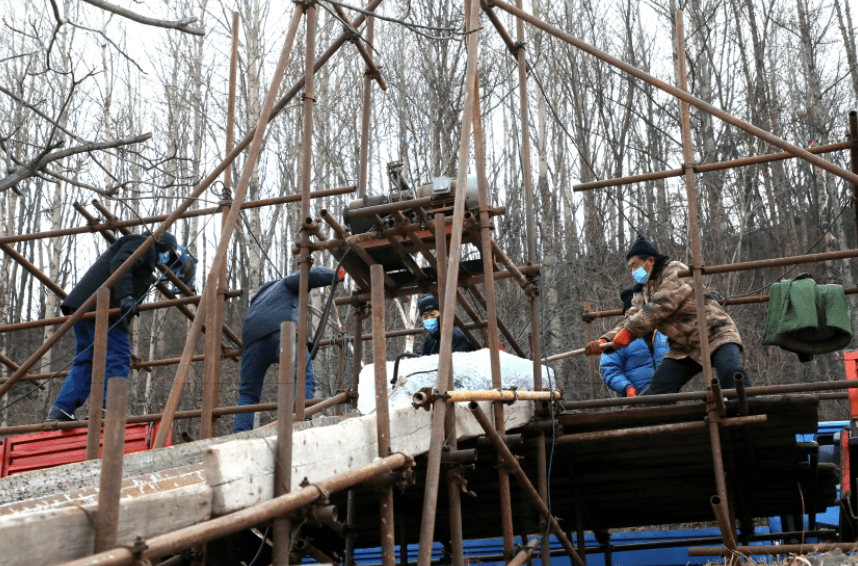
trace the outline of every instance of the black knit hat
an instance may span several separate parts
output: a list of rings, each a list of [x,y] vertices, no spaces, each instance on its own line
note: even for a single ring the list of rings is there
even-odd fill
[[[634,288],[628,288],[620,291],[620,297],[623,302],[623,315],[632,305],[632,300],[635,290]]]
[[[164,232],[156,241],[155,246],[156,250],[160,253],[171,251],[176,251],[178,247],[178,243],[174,235],[169,232]],[[147,237],[151,236],[151,231],[145,230],[141,234]]]
[[[437,301],[434,296],[430,295],[426,295],[420,299],[417,304],[419,311],[420,316],[425,312],[431,310],[439,310],[439,306]]]
[[[638,235],[628,252],[626,258],[628,260],[636,256],[649,256],[656,257],[660,256],[659,252],[651,243],[646,240],[642,234],[638,234]]]

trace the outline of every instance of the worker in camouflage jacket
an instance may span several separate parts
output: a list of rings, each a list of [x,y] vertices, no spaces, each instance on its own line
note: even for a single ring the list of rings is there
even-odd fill
[[[585,349],[586,355],[598,355],[602,353],[601,343],[613,342],[612,346],[604,351],[610,353],[627,346],[635,339],[650,334],[656,329],[667,336],[670,347],[661,365],[656,369],[649,387],[641,394],[648,395],[676,393],[693,377],[702,371],[701,340],[698,330],[696,298],[691,278],[680,278],[678,273],[689,268],[682,263],[660,254],[656,248],[639,234],[627,255],[627,265],[636,283],[631,308],[627,310],[623,322],[602,336],[600,340],[588,343]],[[732,384],[735,373],[743,374],[746,387],[751,385],[740,359],[742,340],[735,323],[722,307],[715,295],[707,293],[704,302],[711,364],[723,384]]]

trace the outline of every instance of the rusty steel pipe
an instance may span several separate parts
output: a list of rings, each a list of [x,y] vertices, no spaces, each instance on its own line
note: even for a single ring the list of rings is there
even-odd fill
[[[0,245],[18,242],[89,233],[96,231],[116,230],[162,222],[173,215],[158,215],[138,219],[109,222],[103,222],[81,227],[0,237]],[[247,202],[242,205],[242,210],[297,202],[301,201],[301,195],[290,195],[288,196]],[[345,186],[311,192],[311,198],[315,199],[341,195],[356,192],[356,186]],[[220,206],[186,211],[176,218],[190,218],[204,216],[220,212]],[[224,161],[228,160],[231,167],[232,160],[247,147],[239,145],[230,152]],[[215,169],[216,173],[215,178],[225,171],[223,162]],[[201,183],[207,188],[212,181],[208,181],[211,176]]]
[[[737,118],[728,113],[673,86],[633,66],[621,61],[517,8],[501,0],[492,0],[493,5],[568,43],[616,68],[657,88],[754,136],[839,177],[851,183],[858,183],[858,175],[835,165],[755,126]]]
[[[389,409],[387,392],[388,388],[386,364],[386,340],[384,339],[385,317],[384,269],[379,263],[370,267],[373,300],[371,309],[373,344],[373,358],[375,381],[378,455],[383,458],[390,452],[391,446]],[[380,525],[382,560],[383,566],[395,566],[395,555],[393,489],[391,485],[380,490]]]
[[[445,450],[442,454],[441,462],[447,464],[474,462],[478,459],[478,454],[476,449],[458,449],[454,450]]]
[[[101,460],[98,499],[98,508],[95,518],[95,535],[94,550],[95,554],[111,549],[117,545],[118,525],[126,424],[125,417],[128,395],[128,383],[126,378],[112,377],[108,382],[107,408],[105,422],[103,455]]]
[[[434,403],[431,427],[431,436],[427,467],[419,541],[418,566],[430,566],[439,490],[441,449],[443,444],[446,403],[440,400]],[[459,151],[459,167],[457,175],[457,187],[464,188],[467,182],[467,164],[470,153],[470,139],[474,107],[473,100],[476,90],[478,47],[478,29],[469,28],[467,39],[467,56],[466,77]],[[453,220],[449,249],[448,274],[443,286],[443,295],[449,299],[456,294],[462,246],[466,191],[457,189],[454,201]],[[445,389],[452,375],[452,338],[455,319],[455,300],[445,300],[441,318],[439,365],[436,381],[436,390]],[[478,26],[479,3],[475,1],[470,6],[470,26]],[[409,201],[413,206],[424,206],[416,201]]]
[[[364,74],[364,78],[374,79],[382,90],[387,90],[388,86],[381,73],[380,69],[374,61],[371,53],[365,47],[357,31],[349,25],[346,15],[342,7],[337,4],[333,4],[333,7],[342,20],[343,27],[354,36],[359,36],[354,38],[353,43],[366,64],[366,68]],[[369,16],[367,24],[368,32],[367,42],[372,45],[372,38],[373,18]]]
[[[388,295],[392,297],[404,297],[416,294],[423,294],[438,287],[434,284],[421,284],[421,285],[402,287],[395,290],[388,290]],[[369,302],[372,296],[368,293],[361,293],[350,296],[335,299],[336,306],[353,305]],[[535,276],[539,275],[540,267],[536,265],[530,266],[519,266],[519,270],[529,276]],[[477,284],[483,284],[486,278],[483,274],[478,276],[472,276],[462,281],[462,285]],[[493,279],[496,281],[511,278],[512,274],[508,271],[502,270],[493,272]]]
[[[719,546],[703,547],[692,547],[688,549],[689,556],[735,556],[739,554],[748,556],[757,555],[785,555],[792,554],[803,555],[811,553],[824,553],[839,549],[846,553],[853,553],[858,551],[858,543],[839,542],[841,543],[819,543],[795,544],[742,546],[734,549],[730,549]]]
[[[726,408],[722,391],[718,377],[713,377],[710,381],[710,386],[715,410],[720,414],[724,414]]]
[[[600,441],[611,439],[645,437],[656,434],[664,434],[702,430],[706,430],[709,425],[704,421],[695,421],[691,422],[677,423],[592,432],[565,435],[556,437],[556,444],[578,443]],[[733,427],[764,424],[768,421],[768,415],[753,415],[721,419],[722,425],[726,427]],[[553,439],[547,438],[545,442],[551,443]]]
[[[302,345],[307,344],[308,330],[309,273],[311,264],[309,245],[310,241],[310,231],[305,220],[310,219],[310,198],[312,175],[313,116],[315,99],[314,88],[314,64],[317,21],[317,7],[311,3],[301,5],[305,18],[305,42],[303,110],[303,122],[301,152],[301,185],[302,189],[301,216],[305,221],[300,233],[301,239],[301,248],[297,263],[299,267],[299,287],[297,341]],[[300,378],[297,384],[295,416],[299,419],[304,419],[305,379]],[[307,369],[307,360],[305,355],[297,355],[297,375],[304,376]]]
[[[399,452],[358,468],[315,483],[309,486],[290,493],[218,518],[145,540],[147,547],[138,557],[129,547],[120,547],[104,552],[65,563],[61,566],[131,566],[138,560],[151,560],[179,552],[254,526],[308,505],[330,493],[342,491],[373,477],[413,464],[413,459],[407,454]]]
[[[595,357],[591,356],[588,359],[588,378],[591,392],[590,399],[597,399],[597,385],[596,380]],[[587,344],[595,340],[595,338],[592,324],[592,320],[585,320],[585,333]],[[591,302],[584,302],[585,313],[590,311],[591,306]],[[546,363],[553,361],[551,357],[546,358]]]
[[[502,319],[498,318],[497,321],[499,330],[505,337],[509,344],[519,357],[526,358],[526,354],[525,353],[513,335],[506,326]],[[481,305],[483,309],[487,310],[487,300],[480,291],[478,287],[469,280],[466,280],[464,283],[469,292],[477,301]]]
[[[723,505],[720,497],[715,495],[710,498],[710,502],[719,527],[722,533],[724,547],[735,552],[737,546],[735,538],[735,533],[732,527],[729,515],[726,511],[726,505]]]
[[[290,320],[282,322],[280,328],[280,351],[278,381],[277,435],[274,481],[274,496],[279,497],[289,493],[291,488],[292,478],[293,414],[294,399],[295,365],[296,344],[294,323]],[[272,566],[288,566],[291,546],[291,518],[284,516],[274,519],[272,526]]]
[[[508,390],[474,390],[470,391],[458,390],[459,391],[452,390],[443,393],[447,403],[457,403],[475,401],[499,401],[503,402],[526,401],[548,401],[552,399],[562,399],[562,391],[556,391],[552,392],[546,391]]]
[[[702,277],[702,251],[701,247],[698,208],[698,195],[696,185],[696,177],[693,170],[693,145],[690,121],[690,106],[687,100],[682,99],[680,104],[682,149],[685,166],[685,179],[689,224],[689,233],[691,242],[693,283],[695,295],[696,313],[702,371],[701,375],[704,385],[712,380],[713,376],[709,340],[703,338],[709,336],[706,320],[705,300]],[[677,10],[675,16],[675,35],[677,58],[677,71],[679,92],[688,93],[683,15],[682,10]],[[719,493],[726,501],[726,494]]]
[[[361,102],[361,132],[359,156],[358,197],[362,198],[366,195],[368,175],[368,151],[370,127],[372,92],[372,79],[366,71],[363,77],[363,94]],[[374,32],[374,18],[370,16],[367,19],[366,33],[367,41],[372,45]],[[353,566],[348,563],[344,566]]]
[[[858,111],[853,110],[849,112],[849,134],[851,146],[850,149],[850,162],[852,172],[858,174]],[[852,189],[853,206],[856,224],[856,230],[858,230],[858,183],[852,182]]]
[[[102,409],[104,405],[105,377],[109,317],[107,316],[111,294],[109,289],[102,287],[97,290],[95,331],[92,360],[92,366],[88,426],[86,444],[86,460],[98,460],[101,441]]]
[[[479,76],[475,81],[474,104],[474,122],[473,126],[475,157],[480,207],[479,219],[481,246],[484,274],[493,273],[494,269],[493,254],[499,258],[516,279],[523,277],[514,264],[492,238],[491,231],[491,220],[487,210],[490,203],[488,188],[485,151],[479,91]],[[500,349],[497,304],[494,279],[489,276],[484,285],[487,306],[488,338],[490,353],[490,367],[492,375],[492,386],[499,390],[503,387],[500,364],[499,347]],[[508,560],[514,556],[514,528],[509,474],[503,466],[499,455],[498,463],[501,524],[504,552]],[[496,430],[499,435],[505,434],[504,404],[495,401],[493,408]],[[538,378],[534,373],[535,386],[541,386],[541,370]],[[480,0],[469,0],[475,4]],[[503,392],[498,391],[498,395],[503,396]]]
[[[556,519],[551,515],[547,506],[529,480],[518,461],[501,438],[488,418],[476,402],[469,403],[469,409],[483,429],[486,435],[490,440],[504,462],[516,477],[524,493],[536,509],[540,512],[541,516],[550,522],[550,528],[566,551],[573,563],[579,566],[586,566],[585,562],[575,549]]]
[[[79,311],[73,315],[57,317],[4,325],[0,326],[0,333],[12,332],[54,325],[63,325],[77,315]],[[139,310],[142,312],[167,308],[179,305],[196,304],[200,302],[201,298],[199,295],[194,297],[188,297],[139,305]],[[88,312],[83,312],[75,321],[82,320],[95,320],[95,311]],[[113,308],[107,313],[111,316],[117,316],[121,314],[121,308]],[[226,295],[232,297],[239,296],[243,293],[240,291],[229,291]]]
[[[757,260],[710,266],[703,266],[702,271],[703,275],[708,275],[767,268],[808,263],[812,263],[842,259],[849,259],[858,257],[858,249],[845,250],[779,258]],[[677,273],[681,277],[688,277],[690,274],[689,270],[684,270]]]
[[[213,302],[210,296],[216,294],[221,271],[226,260],[230,242],[240,211],[240,206],[244,201],[277,93],[300,21],[300,7],[296,6],[275,71],[260,114],[259,124],[255,129],[234,198],[236,206],[231,207],[229,215],[223,229],[220,241],[202,292],[207,298],[201,301],[200,308],[188,333],[180,364],[175,375],[168,399],[165,405],[164,414],[153,445],[157,448],[164,447],[167,435],[183,389],[205,317],[206,303]],[[303,360],[303,356],[298,357]]]
[[[35,432],[42,432],[58,430],[64,430],[88,427],[88,420],[60,422],[53,421],[23,425],[16,425],[0,428],[0,437]],[[266,411],[277,411],[278,403],[262,403],[264,404],[238,406],[218,407],[213,410],[213,415],[217,417],[221,416]],[[357,396],[357,392],[347,391],[327,399],[317,399],[307,400],[307,415],[313,414],[331,406],[327,404],[337,399],[339,404],[347,403]],[[163,417],[162,413],[126,417],[126,423],[129,424],[159,421]],[[196,418],[201,416],[201,410],[177,411],[174,416],[174,420]]]
[[[540,542],[538,538],[534,538],[529,540],[527,544],[507,563],[507,566],[523,566],[530,558],[532,554]]]
[[[685,172],[685,168],[673,169],[585,183],[573,185],[573,191],[577,192],[639,183],[682,176]],[[797,157],[789,152],[778,152],[780,153],[765,154],[719,162],[694,164],[693,168],[695,173],[705,173],[790,159]],[[845,150],[853,147],[852,142],[841,142],[803,149],[808,152],[816,155]]]
[[[433,202],[431,197],[407,200],[380,205],[366,207],[355,209],[349,211],[349,218],[368,217],[366,216],[380,215],[378,216],[386,215],[394,211],[399,211],[412,209],[418,207],[430,206]]]
[[[451,548],[451,562],[453,566],[462,566],[464,560],[461,500],[461,494],[452,469],[447,469],[448,514]],[[435,257],[428,250],[423,254],[430,262],[434,261],[437,274],[437,280],[441,282],[447,280],[447,266],[446,227],[444,213],[434,214]],[[455,411],[448,411],[444,416],[444,433],[451,451],[458,451]],[[447,298],[444,294],[444,285],[437,285],[437,297],[440,309],[442,312]],[[413,232],[409,232],[409,236],[413,237],[415,242],[419,242],[424,245],[423,241]],[[452,390],[455,386],[454,381],[450,379],[447,384],[447,388]],[[394,216],[405,217],[400,213],[395,211]],[[444,452],[440,461],[444,464]]]
[[[388,331],[384,334],[385,338],[393,338],[406,336],[424,334],[426,329],[420,328],[412,328],[402,330]],[[319,346],[340,345],[344,342],[342,338],[336,338],[332,339],[328,339],[320,340]],[[485,321],[478,324],[469,324],[460,326],[461,329],[466,330],[474,330],[486,327],[487,323]],[[361,336],[361,341],[367,341],[372,340],[372,335],[362,335]]]
[[[498,260],[510,273],[512,277],[523,289],[527,287],[528,283],[527,279],[514,263],[493,239],[491,239],[490,246],[491,253],[485,254],[484,257],[488,256],[488,261],[491,261],[491,257],[492,253],[496,256]],[[488,230],[491,229],[487,227],[482,230]]]
[[[67,293],[25,257],[14,249],[12,246],[6,243],[1,243],[0,249],[39,280],[49,289],[62,299],[67,298]]]
[[[359,384],[359,377],[363,361],[363,318],[365,311],[365,303],[354,308],[354,324],[353,355],[352,378],[353,381],[352,386],[355,390],[358,390]],[[356,408],[357,404],[355,403],[352,408]]]

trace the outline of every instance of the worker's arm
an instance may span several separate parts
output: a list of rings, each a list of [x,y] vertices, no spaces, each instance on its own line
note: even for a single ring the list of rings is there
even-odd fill
[[[150,266],[150,271],[154,271],[156,260],[156,252],[154,247],[150,247],[124,275],[113,286],[113,296],[116,300],[120,300],[125,297],[133,295],[133,287],[134,271],[148,263]],[[111,273],[115,272],[137,249],[146,239],[142,236],[138,235],[134,237],[125,236],[125,240],[111,259],[110,264]]]

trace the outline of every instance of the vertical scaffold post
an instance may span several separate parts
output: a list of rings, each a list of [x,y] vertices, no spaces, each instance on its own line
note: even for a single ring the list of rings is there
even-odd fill
[[[101,438],[102,410],[104,397],[106,357],[108,334],[110,299],[110,289],[102,287],[97,290],[95,328],[95,336],[93,348],[92,373],[86,451],[86,460],[98,459]]]
[[[108,382],[108,395],[100,479],[99,486],[98,508],[95,521],[95,537],[94,550],[96,554],[115,547],[117,543],[120,497],[124,451],[126,411],[128,392],[128,380],[122,377],[111,377]]]
[[[453,207],[451,240],[449,251],[448,271],[443,293],[446,298],[441,317],[441,331],[439,357],[439,365],[435,389],[442,390],[450,380],[452,369],[452,338],[455,321],[456,294],[458,287],[458,276],[461,257],[466,191],[468,165],[470,150],[470,138],[474,106],[473,99],[476,83],[478,48],[478,24],[479,2],[473,1],[469,9],[472,28],[468,30],[467,43],[468,57],[457,175],[457,190]],[[428,456],[427,471],[419,541],[418,566],[430,566],[434,534],[440,476],[441,456],[444,439],[444,426],[447,407],[443,398],[439,398],[433,405],[430,446]]]
[[[385,324],[385,303],[384,270],[382,265],[377,264],[370,267],[371,277],[373,358],[375,382],[378,452],[380,459],[390,455],[391,446],[387,380]],[[380,523],[382,558],[382,566],[395,566],[396,557],[395,553],[393,491],[392,485],[380,486]]]
[[[596,370],[595,366],[596,360],[595,356],[587,356],[588,366],[588,378],[590,386],[591,399],[597,399],[597,391]],[[592,319],[586,317],[585,321],[586,331],[586,339],[588,343],[594,340],[594,335],[592,323]],[[585,314],[591,311],[591,304],[589,301],[584,303]]]
[[[486,275],[484,287],[486,301],[491,374],[493,388],[502,390],[503,386],[500,367],[499,342],[499,335],[496,294],[494,280],[491,276],[494,264],[492,246],[492,225],[489,210],[491,206],[488,192],[484,143],[479,92],[479,83],[478,78],[474,95],[474,142],[480,212],[479,220],[483,265],[483,270]],[[504,561],[509,562],[515,556],[514,535],[509,471],[502,459],[498,456],[499,486],[502,534],[504,549]],[[505,435],[504,416],[504,403],[495,401],[493,408],[495,427],[500,435]],[[538,358],[535,362],[535,367],[541,367]]]
[[[275,498],[290,492],[292,480],[291,475],[293,429],[293,415],[295,379],[295,324],[291,321],[284,321],[280,328],[280,349],[278,391],[277,444],[275,464],[274,494]],[[291,547],[291,519],[287,517],[274,519],[272,527],[272,566],[288,566]]]
[[[536,234],[535,211],[533,195],[529,132],[529,118],[527,84],[527,65],[525,45],[524,23],[521,18],[516,18],[516,29],[521,125],[522,162],[524,187],[528,263],[535,265],[538,261]],[[540,315],[538,287],[535,281],[531,281],[528,291],[531,318],[530,345],[534,371],[534,389],[539,390],[543,389],[541,366]],[[547,477],[547,460],[544,439],[544,433],[540,432],[537,441],[537,482],[539,493],[544,502],[548,500]],[[547,534],[542,537],[541,556],[543,564],[550,563],[550,541]],[[522,0],[516,0],[516,7],[522,9]],[[547,533],[546,524],[542,524],[542,532]]]
[[[690,104],[680,100],[682,145],[689,216],[689,233],[692,249],[692,269],[697,312],[697,321],[700,340],[700,354],[702,363],[704,388],[711,385],[713,390],[718,383],[712,372],[706,318],[702,277],[702,254],[700,236],[695,171],[690,121]],[[729,517],[728,496],[724,474],[723,459],[720,437],[720,415],[710,408],[715,405],[716,399],[710,399],[709,422],[710,439],[712,447],[717,493],[722,516]],[[680,91],[688,92],[686,65],[683,12],[677,9],[675,16],[676,34],[677,72]],[[725,546],[735,548],[735,539],[731,524],[727,530],[721,528]],[[716,390],[720,396],[720,384]]]
[[[454,566],[462,566],[464,559],[462,528],[461,495],[457,481],[452,474],[453,468],[449,468],[447,482],[449,505],[449,520],[452,555],[451,561]],[[437,274],[439,282],[437,296],[440,309],[443,310],[446,299],[444,295],[442,282],[446,281],[447,271],[446,225],[444,213],[436,213],[434,217],[434,231],[436,246],[436,256]],[[455,408],[450,408],[445,414],[445,436],[451,450],[455,450],[457,446]],[[451,373],[451,379],[446,385],[447,390],[452,390],[454,386]]]
[[[310,198],[312,175],[313,115],[315,96],[313,92],[314,84],[314,73],[316,22],[316,7],[312,0],[305,0],[303,7],[306,18],[305,77],[304,82],[303,105],[304,118],[302,140],[302,161],[301,176],[302,186],[301,217],[301,246],[298,261],[300,274],[299,289],[298,343],[301,351],[297,353],[297,370],[296,419],[303,419],[305,408],[305,376],[308,361],[303,352],[306,347],[308,331],[309,272],[311,267],[310,242],[310,234],[307,223],[312,220],[310,216]]]
[[[211,412],[218,406],[221,363],[221,356],[225,298],[223,294],[226,289],[226,264],[224,263],[218,282],[218,292],[207,297],[213,302],[208,304],[206,309],[214,318],[206,335],[204,369],[204,385],[201,406],[201,418],[200,439],[215,437],[216,422]],[[234,145],[234,131],[236,84],[239,34],[239,12],[233,12],[232,18],[231,56],[230,61],[226,139],[225,151],[228,153]],[[229,212],[228,202],[231,198],[231,182],[232,166],[230,162],[223,174],[223,188],[221,214],[223,231]]]

